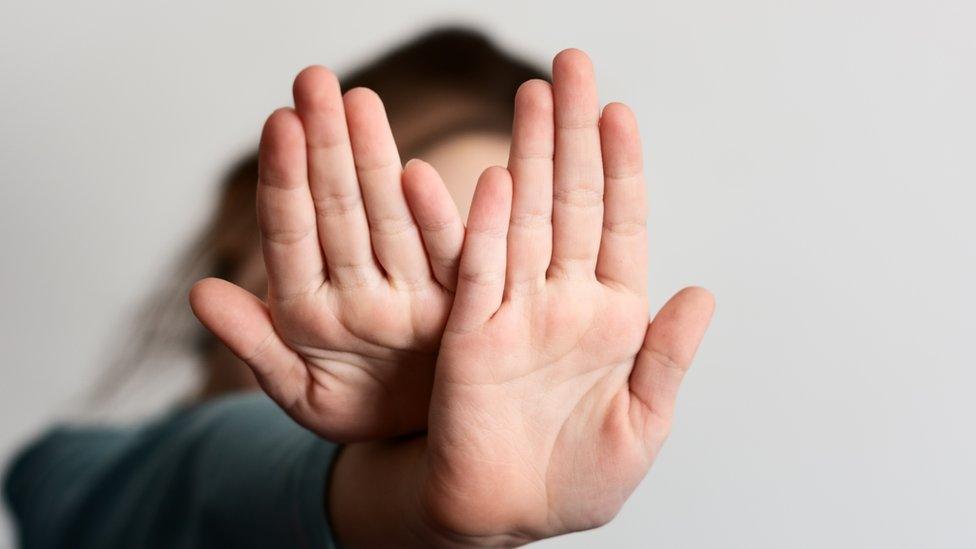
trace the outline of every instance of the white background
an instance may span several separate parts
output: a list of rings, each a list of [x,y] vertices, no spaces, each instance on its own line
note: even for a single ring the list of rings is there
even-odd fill
[[[513,50],[545,64],[557,50],[573,45],[588,50],[596,63],[603,99],[628,101],[637,111],[650,159],[653,306],[685,284],[703,284],[718,295],[717,316],[683,392],[674,433],[655,468],[614,522],[598,531],[552,540],[550,545],[572,547],[973,547],[976,543],[975,337],[976,203],[976,5],[971,0],[590,2],[584,7],[521,1],[446,3],[272,2],[246,8],[241,2],[143,3],[96,1],[66,3],[4,2],[0,15],[0,373],[0,459],[49,421],[93,380],[125,320],[149,289],[160,282],[178,250],[204,222],[216,194],[216,179],[230,161],[254,146],[265,114],[288,101],[291,77],[306,64],[323,63],[343,70],[432,23],[461,21],[486,29]]]

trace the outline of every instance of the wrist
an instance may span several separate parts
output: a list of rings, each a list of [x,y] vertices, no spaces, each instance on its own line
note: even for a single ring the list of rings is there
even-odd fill
[[[349,444],[344,446],[337,457],[331,475],[326,502],[327,509],[334,535],[341,547],[402,546],[430,546],[429,537],[419,504],[420,471],[426,445],[424,437],[409,440],[387,441]]]
[[[477,534],[459,526],[457,519],[447,522],[430,508],[441,507],[432,501],[426,482],[430,477],[428,473],[427,437],[418,437],[414,439],[350,444],[342,448],[333,467],[326,503],[334,535],[341,547],[511,547],[524,544],[530,540],[518,536]]]

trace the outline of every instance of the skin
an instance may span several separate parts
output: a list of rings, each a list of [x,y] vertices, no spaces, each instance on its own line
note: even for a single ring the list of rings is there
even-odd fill
[[[414,432],[424,429],[438,345],[452,302],[464,226],[437,172],[420,160],[402,166],[381,101],[374,92],[360,87],[341,94],[337,78],[323,67],[310,67],[297,76],[294,86],[295,109],[280,108],[265,122],[259,154],[258,217],[268,284],[267,303],[240,287],[218,279],[203,280],[191,290],[190,303],[201,322],[252,368],[261,387],[298,422],[334,441],[368,440]]]
[[[648,323],[646,216],[640,142],[635,117],[625,105],[613,103],[600,111],[592,65],[583,52],[567,49],[553,60],[553,84],[530,80],[519,89],[508,167],[491,167],[480,176],[464,231],[438,174],[427,164],[412,161],[401,171],[376,98],[364,91],[347,91],[344,104],[349,140],[343,138],[337,89],[324,71],[312,91],[324,107],[310,107],[302,84],[307,71],[296,81],[296,111],[276,111],[264,129],[259,206],[269,280],[268,304],[224,281],[202,281],[190,298],[199,318],[251,366],[263,388],[299,422],[324,436],[369,439],[426,427],[426,434],[347,445],[336,460],[328,495],[332,525],[340,541],[349,546],[507,546],[597,526],[609,522],[646,473],[669,433],[678,387],[705,332],[714,307],[710,293],[697,287],[680,291]],[[360,188],[365,213],[351,195]],[[391,417],[419,407],[425,414]]]
[[[510,145],[510,135],[491,132],[465,132],[439,142],[420,151],[419,155],[441,175],[462,219],[466,219],[476,182],[480,173],[488,166],[502,164],[507,161]],[[201,394],[205,398],[245,389],[259,389],[254,373],[226,346],[215,346],[206,357],[207,378]],[[254,248],[233,280],[234,284],[266,300],[268,286],[266,269],[260,247],[256,242]],[[435,118],[437,113],[431,113]]]

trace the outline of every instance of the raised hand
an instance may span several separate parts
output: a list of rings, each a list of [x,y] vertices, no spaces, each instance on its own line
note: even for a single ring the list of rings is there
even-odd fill
[[[340,441],[377,438],[418,431],[425,426],[435,358],[452,299],[464,229],[451,199],[434,168],[417,160],[402,166],[380,98],[373,92],[356,88],[342,95],[336,77],[323,67],[309,67],[294,82],[295,109],[283,108],[270,115],[261,138],[258,207],[263,253],[269,282],[266,302],[227,281],[206,278],[191,291],[191,306],[201,322],[251,367],[263,389],[298,422],[329,439]]]
[[[432,397],[426,447],[419,456],[420,504],[427,522],[449,542],[496,544],[517,543],[597,526],[611,519],[645,474],[669,431],[678,386],[709,323],[714,303],[709,292],[692,287],[676,294],[648,325],[645,207],[641,152],[635,117],[623,104],[610,104],[600,112],[591,62],[581,51],[568,50],[555,57],[552,86],[539,80],[526,83],[517,94],[513,141],[508,169],[492,167],[481,176],[471,208],[460,265],[456,298],[442,342]]]

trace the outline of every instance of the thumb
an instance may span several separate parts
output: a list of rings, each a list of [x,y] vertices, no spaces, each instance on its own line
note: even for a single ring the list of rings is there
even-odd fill
[[[663,429],[651,429],[662,439],[666,435],[673,415],[678,389],[710,322],[715,304],[713,295],[703,288],[689,287],[678,292],[663,306],[648,327],[643,345],[636,358],[629,382],[632,399],[638,401],[631,404],[642,408],[642,427],[649,428],[655,425]]]
[[[261,300],[249,292],[229,282],[214,277],[198,281],[190,291],[189,299],[191,308],[201,323],[252,369],[263,390],[280,406],[287,412],[291,413],[299,402],[307,381],[308,372],[301,357],[286,345],[274,329],[269,311]]]

